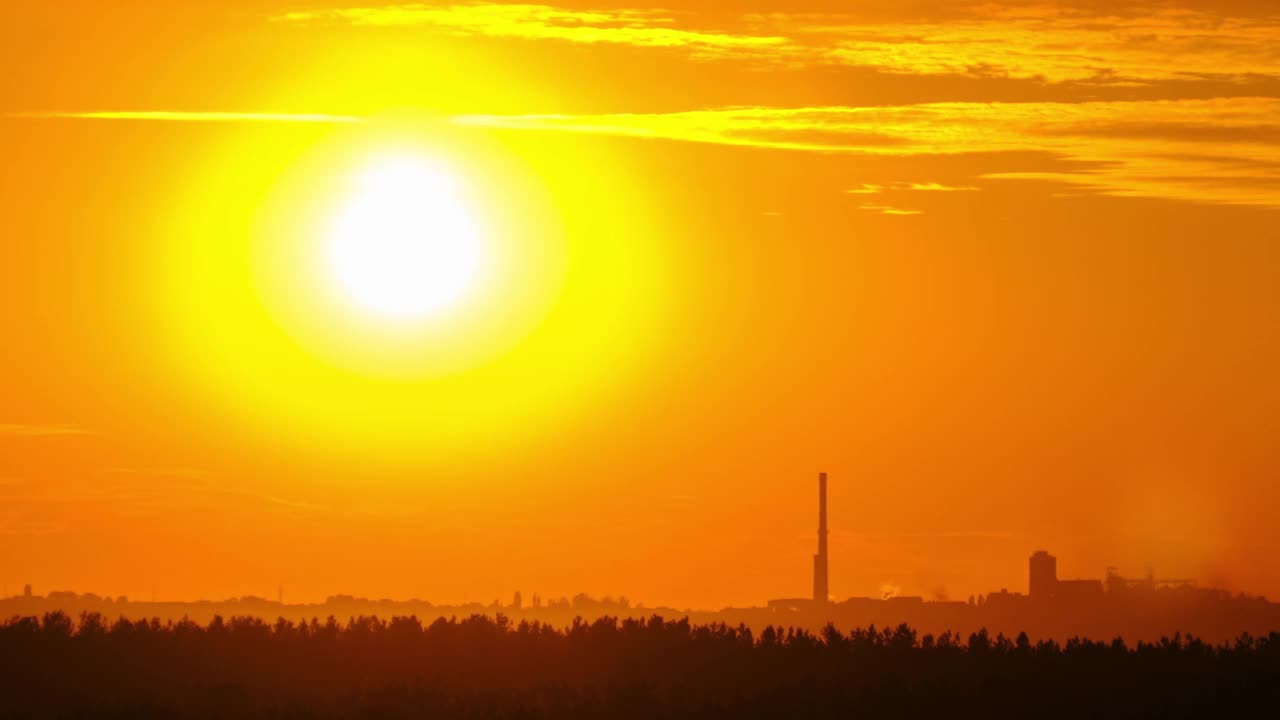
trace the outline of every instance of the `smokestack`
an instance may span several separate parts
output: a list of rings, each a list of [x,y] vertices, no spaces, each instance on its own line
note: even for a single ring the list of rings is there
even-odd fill
[[[829,600],[828,577],[827,481],[827,474],[823,471],[819,476],[818,488],[819,494],[818,539],[818,550],[814,557],[813,598],[816,603],[825,603]]]

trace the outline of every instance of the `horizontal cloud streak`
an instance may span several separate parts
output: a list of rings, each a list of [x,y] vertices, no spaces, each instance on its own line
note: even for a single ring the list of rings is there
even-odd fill
[[[1031,152],[1059,157],[1061,169],[1038,167],[986,175],[990,179],[1054,181],[1109,195],[1162,198],[1211,203],[1280,207],[1280,98],[1228,98],[1224,99],[1069,103],[942,103],[873,107],[740,107],[665,113],[466,115],[451,118],[455,124],[488,128],[594,134],[793,151],[901,156]],[[98,111],[17,113],[9,117],[160,121],[350,123],[365,121],[360,116],[240,112]],[[896,182],[848,189],[854,195],[915,192],[961,192],[976,188],[929,182]]]
[[[924,214],[922,210],[904,209],[891,206],[881,205],[865,205],[860,207],[861,210],[873,212],[884,215],[895,216],[912,216]]]
[[[1280,207],[1280,142],[1255,131],[1280,116],[1280,98],[1235,98],[1231,99],[1136,102],[1046,103],[944,103],[881,107],[740,108],[652,114],[469,116],[455,118],[458,123],[502,128],[600,134],[788,150],[906,156],[1009,152],[1044,152],[1060,157],[1068,169],[1047,175],[1018,175],[1071,183],[1110,195],[1154,197],[1217,203]],[[1134,138],[1134,125],[1159,129]],[[922,184],[909,190],[942,190],[941,186]],[[1213,126],[1214,134],[1184,129]],[[870,194],[873,188],[863,187],[854,194]]]
[[[66,436],[79,436],[92,434],[89,430],[73,425],[67,424],[0,424],[0,437],[43,437]]]
[[[359,117],[344,115],[293,113],[233,112],[173,111],[102,111],[68,112],[32,112],[6,113],[3,117],[23,119],[80,119],[103,120],[168,121],[197,122],[232,122],[303,123],[354,123],[362,121]]]
[[[901,183],[878,184],[863,184],[845,191],[849,194],[858,195],[871,195],[892,192],[960,192],[977,191],[978,187],[970,186],[950,186],[935,182],[918,183],[914,182],[899,182]]]
[[[647,47],[687,48],[698,54],[737,54],[783,46],[789,41],[784,37],[718,32],[701,29],[676,27],[675,18],[665,11],[628,9],[602,10],[575,10],[537,4],[509,4],[479,3],[444,5],[411,4],[298,11],[275,17],[277,21],[289,23],[333,22],[361,26],[404,27],[414,26],[438,29],[458,34],[527,39],[548,39],[590,44],[610,43]]]

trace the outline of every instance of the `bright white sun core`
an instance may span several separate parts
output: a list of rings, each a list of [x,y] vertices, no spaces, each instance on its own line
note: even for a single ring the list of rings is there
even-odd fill
[[[481,268],[483,251],[479,228],[461,196],[456,178],[443,169],[420,157],[381,158],[355,177],[329,228],[328,259],[331,272],[342,293],[364,311],[388,318],[417,318],[438,314],[452,307],[472,291]]]

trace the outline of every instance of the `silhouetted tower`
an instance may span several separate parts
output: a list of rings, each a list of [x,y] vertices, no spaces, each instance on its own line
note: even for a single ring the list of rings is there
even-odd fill
[[[1056,558],[1043,550],[1038,550],[1030,557],[1029,566],[1030,573],[1029,586],[1029,593],[1032,598],[1045,599],[1054,595],[1057,588],[1056,563]]]
[[[827,474],[823,471],[819,476],[818,490],[819,494],[818,537],[818,550],[814,557],[813,596],[814,602],[825,603],[829,601],[828,571],[828,539],[827,516]]]

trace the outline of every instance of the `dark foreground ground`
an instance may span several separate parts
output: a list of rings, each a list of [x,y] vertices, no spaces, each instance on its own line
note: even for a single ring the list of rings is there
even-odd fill
[[[921,636],[906,627],[811,633],[770,627],[757,634],[744,627],[694,626],[685,621],[603,619],[563,630],[478,616],[423,625],[414,618],[268,623],[244,617],[208,624],[116,621],[53,614],[40,618],[15,618],[0,626],[0,717],[235,718],[856,718],[1021,717],[1032,718],[1163,717],[1277,717],[1280,712],[1280,632],[1214,646],[1180,635],[1152,644],[1074,640],[1062,645],[986,634]]]

